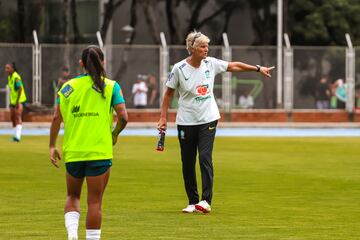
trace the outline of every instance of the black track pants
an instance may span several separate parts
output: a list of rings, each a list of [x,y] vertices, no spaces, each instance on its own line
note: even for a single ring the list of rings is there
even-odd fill
[[[212,199],[213,179],[214,173],[213,175],[212,153],[214,140],[216,131],[217,121],[216,121],[205,124],[188,126],[184,125],[178,125],[178,137],[181,149],[182,168],[185,187],[186,192],[189,200],[189,204],[195,204],[199,202],[199,195],[197,190],[196,173],[195,166],[196,162],[197,150],[199,153],[199,158],[202,181],[202,200],[206,200],[210,205]]]

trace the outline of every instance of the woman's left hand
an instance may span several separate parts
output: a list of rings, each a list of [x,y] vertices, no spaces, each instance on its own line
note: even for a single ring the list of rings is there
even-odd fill
[[[50,158],[51,162],[55,167],[59,168],[58,161],[62,159],[61,158],[59,151],[54,147],[50,147],[49,151],[50,153]]]
[[[113,130],[112,135],[112,142],[114,146],[117,142],[118,136],[118,134],[116,134]]]
[[[265,76],[267,77],[271,77],[270,71],[274,69],[275,67],[276,66],[268,67],[261,66],[260,69],[260,73]]]

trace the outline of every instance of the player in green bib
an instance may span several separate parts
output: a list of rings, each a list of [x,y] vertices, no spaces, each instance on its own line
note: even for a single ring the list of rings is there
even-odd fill
[[[62,120],[64,124],[63,157],[66,167],[67,197],[65,205],[65,224],[68,234],[68,239],[78,239],[78,229],[80,213],[80,197],[83,180],[86,179],[88,190],[88,209],[86,221],[86,239],[100,239],[101,231],[101,206],[103,194],[108,181],[113,155],[112,147],[117,141],[117,137],[127,124],[127,115],[124,98],[119,84],[112,80],[107,79],[104,70],[104,53],[96,46],[89,46],[82,53],[80,64],[84,70],[84,74],[72,79],[64,84],[58,93],[58,102],[50,130],[50,142],[49,146],[51,163],[57,167],[60,155],[55,145]],[[114,109],[118,117],[116,127],[112,130],[113,116]]]
[[[22,117],[23,107],[27,100],[21,77],[18,73],[16,68],[15,63],[9,63],[5,65],[5,71],[8,76],[8,86],[10,90],[10,112],[12,124],[14,128],[15,132],[13,137],[13,141],[19,142],[21,139],[22,121]]]

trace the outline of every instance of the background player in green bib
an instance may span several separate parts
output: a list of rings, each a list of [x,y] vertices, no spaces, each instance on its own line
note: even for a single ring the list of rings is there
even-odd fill
[[[103,194],[108,181],[113,156],[112,147],[117,141],[117,137],[127,124],[127,114],[124,100],[119,83],[106,78],[104,68],[104,55],[98,46],[90,46],[82,52],[80,63],[85,73],[65,83],[58,93],[58,102],[50,130],[50,160],[57,168],[60,155],[55,146],[61,122],[64,121],[63,157],[66,165],[67,198],[65,205],[65,224],[68,234],[68,239],[78,239],[78,230],[80,211],[80,196],[83,181],[85,177],[88,188],[88,209],[86,221],[86,239],[100,239],[101,229],[101,206]],[[112,130],[113,116],[113,110],[117,112],[118,120],[115,129]]]
[[[18,73],[14,61],[13,63],[9,63],[5,65],[5,71],[8,76],[8,86],[10,90],[10,108],[11,118],[12,124],[15,129],[15,133],[13,139],[14,141],[19,142],[21,139],[22,122],[22,118],[23,106],[27,100],[21,77]]]

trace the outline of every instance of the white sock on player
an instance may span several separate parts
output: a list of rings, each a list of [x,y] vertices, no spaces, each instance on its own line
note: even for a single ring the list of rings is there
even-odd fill
[[[21,138],[21,136],[22,126],[23,125],[19,124],[17,126],[16,124],[15,131],[15,136],[19,141]]]
[[[72,211],[65,213],[65,224],[68,234],[68,239],[71,240],[77,240],[78,238],[78,229],[79,223],[80,213],[75,211]]]
[[[99,229],[87,229],[86,232],[86,240],[100,240],[101,232],[101,230]]]

